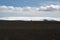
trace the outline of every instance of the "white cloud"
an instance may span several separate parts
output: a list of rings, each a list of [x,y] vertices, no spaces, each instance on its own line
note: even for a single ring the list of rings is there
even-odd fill
[[[50,11],[48,12],[55,11],[60,11],[60,5],[46,5],[46,6],[34,7],[20,7],[8,6],[0,6],[0,12],[5,12],[18,13],[37,13],[46,12]]]
[[[4,17],[0,18],[0,20],[19,20],[30,21],[42,21],[46,19],[46,20],[50,21],[51,20],[60,21],[60,18],[56,18],[50,17]]]
[[[60,11],[60,5],[48,5],[46,6],[42,6],[41,5],[40,10],[45,11],[57,11],[55,10]]]

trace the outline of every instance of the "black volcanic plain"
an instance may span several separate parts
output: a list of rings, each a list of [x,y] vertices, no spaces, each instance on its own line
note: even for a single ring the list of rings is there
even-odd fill
[[[60,40],[60,22],[56,21],[45,21],[47,20],[43,21],[20,21],[22,20],[18,21],[20,20],[15,21],[1,20],[0,21],[0,40]]]

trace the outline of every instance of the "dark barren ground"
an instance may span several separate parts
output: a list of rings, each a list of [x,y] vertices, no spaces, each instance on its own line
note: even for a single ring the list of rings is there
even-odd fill
[[[5,20],[4,22],[4,20],[0,20],[0,40],[60,40],[60,22],[54,21],[9,21]]]

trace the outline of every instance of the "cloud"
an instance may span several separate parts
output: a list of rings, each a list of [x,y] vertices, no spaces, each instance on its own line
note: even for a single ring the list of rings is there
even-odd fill
[[[60,18],[48,17],[3,17],[1,18],[0,19],[1,20],[19,20],[30,21],[42,21],[46,19],[46,20],[50,21],[51,20],[60,21]]]
[[[18,13],[36,13],[47,12],[56,11],[60,11],[60,5],[46,5],[46,6],[34,7],[20,7],[8,6],[0,6],[0,12],[5,12]]]
[[[48,5],[46,6],[42,6],[41,5],[40,10],[45,11],[57,11],[55,10],[60,11],[60,5]]]

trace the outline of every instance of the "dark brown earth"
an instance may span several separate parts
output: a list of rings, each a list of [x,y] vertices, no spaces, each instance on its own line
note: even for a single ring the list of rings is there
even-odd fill
[[[43,21],[17,21],[19,20],[15,21],[9,21],[5,20],[4,22],[4,20],[0,20],[0,40],[60,40],[60,22],[54,21],[45,21],[47,20]]]

